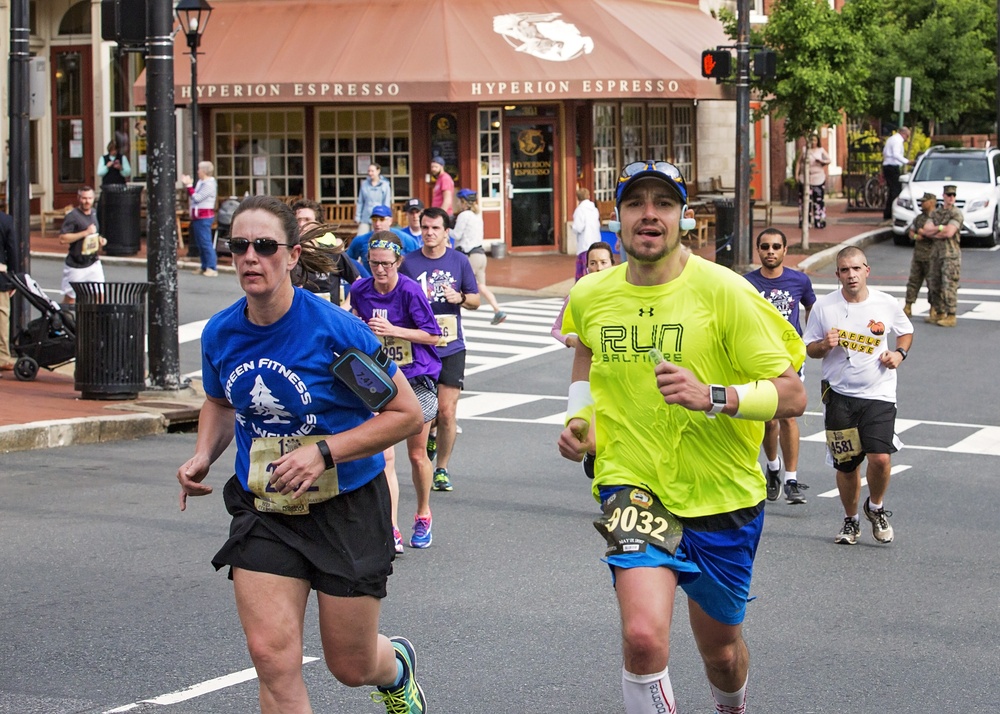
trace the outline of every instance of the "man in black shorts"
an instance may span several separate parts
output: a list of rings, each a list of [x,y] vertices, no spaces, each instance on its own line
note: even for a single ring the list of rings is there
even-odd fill
[[[838,490],[845,510],[844,524],[834,540],[838,544],[855,544],[860,533],[858,510],[861,489],[860,466],[867,456],[868,495],[863,508],[865,516],[871,523],[874,538],[881,543],[890,543],[895,535],[882,501],[889,485],[892,455],[900,444],[894,433],[897,369],[907,356],[912,340],[913,327],[894,297],[866,286],[870,271],[865,254],[861,249],[851,246],[840,251],[837,258],[837,276],[842,288],[816,300],[804,336],[809,357],[822,359],[823,395],[827,445],[835,466]],[[894,347],[889,347],[889,334],[895,335]]]

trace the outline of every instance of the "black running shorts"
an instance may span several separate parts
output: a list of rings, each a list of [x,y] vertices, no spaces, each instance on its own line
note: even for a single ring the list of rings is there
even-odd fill
[[[388,487],[384,474],[380,473],[365,485],[321,503],[310,504],[310,513],[303,515],[288,515],[257,512],[253,494],[244,490],[234,475],[224,488],[224,501],[232,519],[229,539],[211,561],[217,570],[228,564],[231,579],[233,567],[308,581],[313,589],[337,597],[385,597],[387,579],[392,570],[394,551]]]
[[[454,354],[441,358],[442,364],[441,372],[437,381],[439,385],[443,385],[456,387],[460,390],[464,388],[464,377],[466,362],[466,351],[463,350]]]
[[[830,389],[828,402],[825,406],[825,429],[830,430],[840,430],[857,428],[860,436],[863,453],[893,454],[898,450],[894,445],[895,421],[897,410],[894,403],[877,400],[843,396]],[[842,464],[837,464],[835,469],[847,473],[853,471],[865,459],[863,455]]]

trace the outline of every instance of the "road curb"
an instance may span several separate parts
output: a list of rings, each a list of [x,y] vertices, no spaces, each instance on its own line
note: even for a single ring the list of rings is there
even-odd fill
[[[89,444],[132,439],[165,432],[167,424],[162,414],[138,414],[89,417],[34,422],[22,425],[0,426],[0,453],[66,446],[78,444]]]
[[[880,228],[860,234],[814,254],[800,262],[797,269],[806,273],[813,273],[826,267],[835,261],[837,253],[845,247],[852,246],[863,248],[870,245],[888,240],[893,236],[891,227],[880,227]]]

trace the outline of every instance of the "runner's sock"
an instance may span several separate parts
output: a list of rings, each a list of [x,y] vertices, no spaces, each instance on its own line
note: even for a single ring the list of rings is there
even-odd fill
[[[746,696],[747,682],[745,681],[743,686],[735,692],[729,693],[723,692],[719,689],[710,683],[717,714],[745,714],[746,708]]]
[[[769,460],[766,460],[766,465],[768,469],[773,471],[775,470],[779,470],[781,464],[780,459],[777,459],[773,461]]]
[[[622,687],[626,714],[676,714],[676,706],[668,673],[668,668],[657,674],[639,675],[629,673],[623,666],[622,677]]]
[[[797,471],[786,471],[784,475],[784,483],[788,483],[790,481],[797,481]]]
[[[869,497],[869,510],[873,512],[880,510],[884,505],[881,503],[875,504]]]

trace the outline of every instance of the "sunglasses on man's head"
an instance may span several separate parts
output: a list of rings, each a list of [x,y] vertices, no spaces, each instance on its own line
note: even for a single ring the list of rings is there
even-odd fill
[[[774,249],[776,251],[780,250],[784,248],[783,244],[776,243],[772,244],[762,243],[758,245],[758,250],[766,251],[770,249]]]
[[[256,254],[263,256],[273,256],[277,251],[279,246],[292,247],[292,244],[280,243],[273,239],[265,238],[257,238],[252,241],[244,238],[234,238],[228,240],[228,245],[231,252],[235,255],[245,255],[252,244]]]

